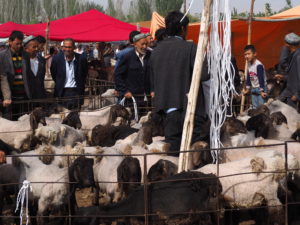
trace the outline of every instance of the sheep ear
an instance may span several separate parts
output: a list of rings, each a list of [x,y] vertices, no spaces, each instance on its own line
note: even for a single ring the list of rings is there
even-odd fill
[[[34,113],[31,113],[30,116],[30,126],[33,131],[37,129],[38,128],[38,124],[35,116]]]

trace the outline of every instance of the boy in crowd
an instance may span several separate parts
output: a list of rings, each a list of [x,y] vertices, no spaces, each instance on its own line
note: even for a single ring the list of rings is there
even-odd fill
[[[247,79],[246,84],[246,90],[243,91],[244,96],[245,95],[251,92],[252,101],[252,105],[253,109],[256,109],[259,105],[264,104],[267,96],[267,84],[265,70],[263,65],[256,57],[256,50],[254,46],[252,45],[247,45],[244,49],[245,60],[246,59],[248,63]]]

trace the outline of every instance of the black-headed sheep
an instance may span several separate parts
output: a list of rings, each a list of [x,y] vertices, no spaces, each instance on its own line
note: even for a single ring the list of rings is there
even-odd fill
[[[62,124],[65,124],[76,129],[81,129],[82,125],[79,115],[80,114],[76,111],[73,111],[71,112],[63,119]]]
[[[94,146],[110,147],[114,145],[115,145],[116,141],[122,139],[123,139],[132,134],[138,131],[137,129],[129,127],[129,126],[122,125],[118,126],[104,125],[106,126],[101,125],[97,125],[92,129],[91,140],[91,145]]]
[[[160,160],[153,165],[152,166],[149,170],[148,174],[147,175],[148,181],[151,182],[159,181],[165,179],[174,175],[177,174],[178,166],[173,163],[167,160],[160,159]]]
[[[120,164],[117,169],[117,175],[119,186],[119,190],[124,198],[127,198],[132,191],[141,185],[141,176],[142,178],[140,164],[138,159],[131,157],[125,157],[125,158]]]

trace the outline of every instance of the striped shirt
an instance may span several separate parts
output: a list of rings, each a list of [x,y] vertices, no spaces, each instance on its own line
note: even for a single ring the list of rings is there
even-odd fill
[[[14,81],[12,87],[12,96],[15,97],[20,97],[24,98],[26,95],[24,85],[23,75],[22,66],[22,56],[18,56],[17,54],[12,54],[12,60],[14,68],[15,74]]]

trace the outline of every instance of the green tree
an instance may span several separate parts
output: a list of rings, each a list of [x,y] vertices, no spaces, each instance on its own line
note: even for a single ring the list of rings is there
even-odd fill
[[[291,8],[293,7],[291,1],[292,0],[286,0],[286,7]]]
[[[169,13],[168,12],[175,10],[180,10],[182,6],[183,2],[182,0],[155,0],[155,4],[156,8],[157,11],[160,15],[165,16]]]
[[[265,15],[268,16],[272,15],[272,11],[271,4],[270,3],[266,3],[265,6]]]
[[[106,13],[111,16],[114,17],[116,17],[117,14],[113,0],[108,0],[108,6],[106,10]]]
[[[139,21],[144,21],[151,20],[152,14],[152,0],[138,0],[137,3],[137,18],[135,18]]]

